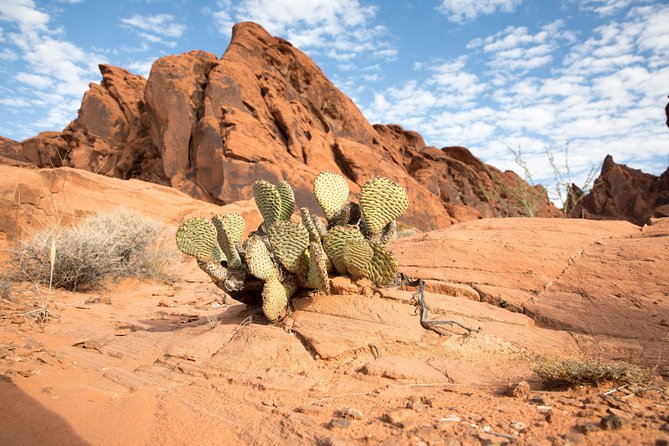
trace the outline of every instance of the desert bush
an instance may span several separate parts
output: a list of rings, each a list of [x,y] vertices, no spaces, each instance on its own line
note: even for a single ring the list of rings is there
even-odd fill
[[[569,143],[566,143],[563,149],[564,160],[561,166],[556,160],[554,151],[547,148],[546,153],[550,164],[554,174],[555,182],[555,191],[558,201],[562,202],[563,206],[562,210],[564,215],[569,217],[574,209],[585,197],[592,187],[597,173],[600,167],[596,164],[592,164],[581,187],[576,186],[573,182],[569,162]]]
[[[512,217],[516,216],[527,217],[536,217],[539,206],[544,198],[547,198],[546,190],[542,187],[537,187],[533,179],[530,171],[520,149],[515,151],[509,147],[509,151],[514,157],[514,162],[521,168],[523,176],[518,176],[517,181],[509,185],[504,181],[494,172],[486,167],[488,173],[497,188],[484,193],[488,202],[496,204],[503,217]]]
[[[9,298],[11,294],[11,281],[8,279],[4,278],[0,278],[0,298],[5,299],[9,299]]]
[[[50,228],[34,234],[32,238],[20,242],[12,251],[15,268],[14,280],[39,282],[73,291],[83,288],[95,288],[100,286],[103,280],[109,279],[114,280],[131,276],[142,278],[164,278],[169,255],[164,256],[159,246],[164,226],[160,223],[123,208],[110,213],[101,213],[81,220],[79,224],[68,228]],[[55,242],[55,252],[52,251]]]
[[[638,367],[623,361],[611,362],[606,362],[596,358],[578,358],[572,357],[564,358],[550,356],[539,358],[532,369],[542,380],[547,386],[572,385],[597,385],[604,382],[613,382],[621,384],[640,384],[647,380],[647,373]]]

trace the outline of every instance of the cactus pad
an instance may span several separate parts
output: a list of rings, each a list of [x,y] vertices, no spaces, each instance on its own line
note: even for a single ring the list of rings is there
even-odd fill
[[[391,252],[387,251],[385,247],[376,243],[369,243],[374,252],[372,259],[369,265],[369,279],[377,285],[386,285],[392,283],[395,279],[398,267],[396,259]]]
[[[227,231],[229,237],[231,241],[237,244],[240,244],[245,230],[245,222],[242,216],[236,213],[230,213],[220,217]]]
[[[369,277],[370,273],[370,263],[374,255],[374,251],[367,240],[349,240],[344,249],[344,261],[349,274],[356,278],[365,277]]]
[[[277,184],[276,188],[281,198],[281,202],[279,216],[279,220],[289,220],[294,211],[295,201],[294,192],[289,183],[285,181],[282,181]]]
[[[314,180],[313,185],[316,198],[328,219],[332,218],[336,213],[340,211],[347,201],[349,194],[349,189],[345,178],[338,174],[331,172],[321,172]]]
[[[349,225],[343,226],[336,226],[329,231],[323,240],[323,245],[325,252],[332,262],[336,270],[340,274],[346,274],[347,270],[344,258],[344,250],[347,243],[351,240],[363,240],[363,236],[357,226]]]
[[[282,220],[277,222],[269,228],[269,238],[271,247],[277,258],[286,269],[292,273],[296,273],[300,271],[304,254],[309,244],[309,235],[305,227],[301,224],[285,220]]]
[[[293,281],[287,281],[282,283],[277,277],[272,277],[265,282],[262,293],[262,308],[263,312],[268,319],[273,322],[278,320],[284,310],[286,310],[290,296],[295,292],[296,286]]]
[[[246,245],[246,260],[249,272],[258,279],[265,281],[272,277],[277,277],[279,273],[277,266],[271,257],[270,253],[262,239],[258,237],[251,237]]]
[[[306,286],[311,288],[315,288],[327,294],[330,292],[330,287],[327,269],[327,257],[319,243],[315,242],[311,242],[309,246],[309,267],[307,275]]]
[[[178,248],[185,254],[195,257],[199,260],[206,261],[212,259],[220,261],[222,256],[217,243],[217,234],[215,226],[209,221],[203,218],[196,217],[185,221],[178,228],[176,235],[176,243]]]
[[[320,241],[321,237],[317,229],[314,224],[312,217],[308,208],[301,208],[300,211],[302,223],[307,230],[309,235],[310,242],[316,241]]]
[[[383,177],[375,177],[366,183],[362,188],[360,194],[360,208],[368,230],[372,234],[379,234],[386,225],[404,213],[408,206],[408,196],[406,190],[393,181]]]
[[[223,267],[218,263],[211,261],[203,261],[197,258],[197,263],[201,270],[208,274],[214,282],[218,286],[223,283],[227,275],[227,269]]]
[[[266,228],[268,228],[274,224],[281,217],[281,195],[275,186],[264,180],[258,180],[253,185],[253,191],[257,207],[263,217]]]
[[[218,244],[223,251],[227,260],[228,266],[232,269],[240,268],[242,265],[241,259],[237,250],[236,246],[238,242],[236,243],[233,237],[239,234],[239,223],[236,218],[216,215],[212,219],[212,223],[216,230]],[[243,226],[240,231],[243,235]],[[241,239],[241,234],[238,238]],[[232,231],[230,228],[232,225]]]

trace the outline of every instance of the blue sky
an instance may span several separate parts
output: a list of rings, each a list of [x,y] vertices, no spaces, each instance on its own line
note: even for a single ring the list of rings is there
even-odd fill
[[[609,152],[618,161],[657,175],[666,169],[669,158],[669,132],[664,123],[664,109],[669,91],[669,2],[654,0],[427,0],[403,1],[327,0],[166,1],[154,0],[0,0],[0,135],[20,140],[46,130],[61,130],[75,117],[88,83],[101,81],[97,63],[111,63],[147,77],[152,62],[160,56],[200,49],[222,55],[228,45],[232,23],[248,19],[261,24],[272,34],[282,36],[312,57],[339,88],[349,95],[372,123],[397,123],[421,133],[429,144],[436,146],[461,145],[495,167],[520,171],[508,149],[521,150],[535,181],[548,185],[553,180],[545,149],[555,150],[559,162],[565,145],[569,145],[569,163],[575,181],[582,181],[586,172]]]

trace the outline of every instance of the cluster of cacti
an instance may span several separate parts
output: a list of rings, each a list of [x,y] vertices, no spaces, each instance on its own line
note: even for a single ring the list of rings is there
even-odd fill
[[[287,307],[291,296],[300,288],[318,289],[325,293],[330,293],[329,274],[348,275],[355,279],[366,277],[379,286],[393,282],[397,273],[397,261],[387,249],[387,244],[395,238],[396,220],[408,207],[408,196],[403,188],[387,178],[377,177],[367,182],[360,191],[360,204],[348,201],[350,191],[344,176],[330,172],[323,172],[314,179],[314,194],[326,217],[327,224],[304,207],[300,209],[300,221],[291,221],[295,205],[293,190],[285,180],[275,186],[265,181],[256,181],[252,187],[256,203],[264,221],[242,244],[245,222],[239,214],[216,215],[210,221],[202,218],[192,218],[183,222],[178,229],[176,236],[177,245],[181,251],[196,258],[200,268],[210,276],[215,284],[236,299],[249,304],[262,304],[263,312],[269,320],[276,321]]]

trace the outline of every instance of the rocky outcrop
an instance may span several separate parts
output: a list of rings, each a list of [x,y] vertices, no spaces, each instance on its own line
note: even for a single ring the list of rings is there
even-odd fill
[[[317,208],[310,192],[312,179],[323,169],[338,172],[347,177],[353,194],[372,176],[383,175],[394,179],[407,189],[413,204],[404,218],[406,224],[425,230],[444,227],[454,222],[490,216],[527,214],[528,208],[522,197],[533,197],[530,214],[556,217],[560,214],[548,201],[543,190],[531,188],[513,173],[500,171],[483,163],[463,147],[436,148],[427,147],[421,136],[395,125],[370,125],[352,101],[336,88],[313,61],[285,40],[270,36],[260,25],[242,22],[234,27],[231,43],[222,58],[200,50],[161,58],[154,63],[148,81],[119,68],[101,65],[102,83],[92,85],[84,97],[78,117],[61,133],[41,134],[22,143],[25,155],[39,167],[70,166],[123,179],[136,178],[169,185],[198,199],[220,204],[251,198],[251,183],[259,178],[274,182],[286,178],[295,188],[298,205]]]
[[[595,180],[594,185],[587,195],[576,205],[571,213],[574,216],[595,219],[616,219],[627,220],[639,225],[646,224],[651,217],[669,217],[669,168],[659,177],[614,162],[612,156],[607,155],[603,163],[600,176]]]
[[[0,136],[0,164],[18,167],[27,167],[35,165],[23,154],[23,147],[19,142]]]

